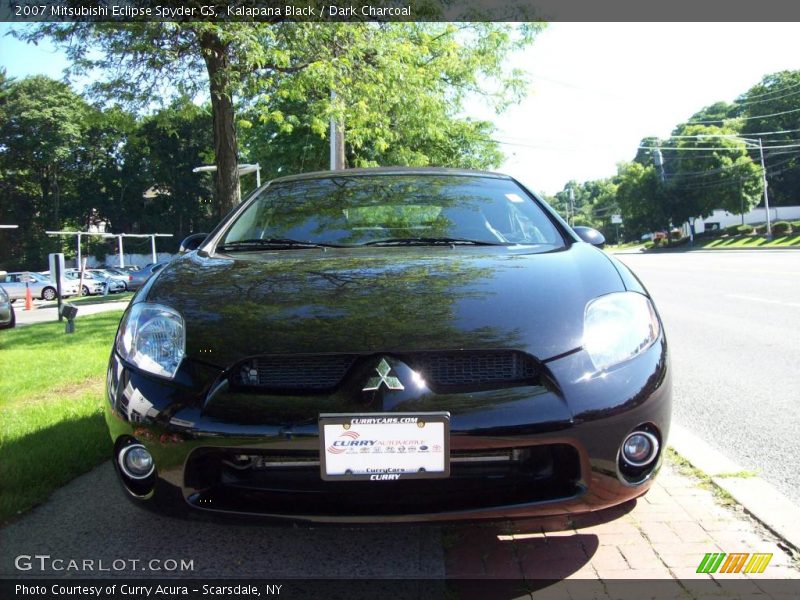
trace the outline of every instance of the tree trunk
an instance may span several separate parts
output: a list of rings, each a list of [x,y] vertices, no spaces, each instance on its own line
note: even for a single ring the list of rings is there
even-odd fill
[[[345,149],[345,135],[344,124],[341,122],[336,122],[336,129],[337,133],[336,140],[336,170],[342,170],[347,168]]]
[[[216,169],[215,186],[215,195],[218,217],[222,217],[241,201],[238,167],[238,149],[232,91],[230,65],[227,45],[213,32],[202,33],[199,40],[209,77],[213,124]]]

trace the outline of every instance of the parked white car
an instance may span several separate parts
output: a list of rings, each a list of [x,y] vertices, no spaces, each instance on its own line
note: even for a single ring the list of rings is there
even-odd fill
[[[98,295],[106,293],[107,285],[106,281],[85,271],[83,277],[83,282],[82,295],[86,296],[91,295]],[[65,270],[65,276],[76,283],[80,283],[80,273],[76,270]]]

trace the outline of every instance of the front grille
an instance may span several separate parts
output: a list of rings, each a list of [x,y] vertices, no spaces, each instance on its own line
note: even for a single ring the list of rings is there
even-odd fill
[[[339,384],[355,361],[356,357],[352,355],[315,355],[309,356],[274,357],[259,357],[245,362],[234,372],[234,382],[243,386],[292,391],[322,391],[334,388]]]
[[[535,360],[527,354],[516,351],[444,351],[397,354],[392,356],[417,371],[432,389],[482,389],[532,383],[537,374],[537,366]],[[330,391],[338,387],[358,360],[374,361],[377,355],[361,357],[354,355],[334,355],[261,356],[247,360],[232,370],[231,380],[236,386],[247,389],[295,392],[319,392]]]
[[[510,384],[532,379],[536,374],[536,367],[532,358],[524,353],[512,351],[502,351],[498,352],[469,352],[423,353],[411,357],[410,362],[413,367],[420,372],[424,379],[435,386],[458,387],[499,383]]]

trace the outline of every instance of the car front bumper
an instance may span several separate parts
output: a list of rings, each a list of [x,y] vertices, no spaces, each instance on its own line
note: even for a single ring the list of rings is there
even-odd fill
[[[227,374],[187,359],[173,382],[141,373],[112,353],[108,370],[106,418],[116,453],[127,444],[142,443],[155,459],[155,473],[144,481],[130,481],[113,461],[128,496],[144,506],[175,514],[229,514],[319,522],[437,521],[573,515],[608,508],[645,494],[659,468],[669,429],[671,406],[671,385],[666,342],[663,337],[642,355],[608,372],[594,375],[584,351],[545,363],[546,385],[468,394],[469,408],[450,410],[450,474],[449,478],[390,481],[324,481],[320,476],[318,415],[326,405],[312,402],[305,418],[270,417],[268,399],[255,397],[243,404],[234,400],[216,406],[212,398]],[[632,478],[620,471],[619,452],[624,437],[643,424],[656,433],[660,443],[659,456],[645,472]],[[443,406],[453,408],[451,397]]]

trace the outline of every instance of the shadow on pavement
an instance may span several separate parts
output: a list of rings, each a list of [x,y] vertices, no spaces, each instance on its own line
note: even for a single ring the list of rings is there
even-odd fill
[[[116,478],[111,463],[107,462],[55,492],[48,502],[0,530],[0,577],[106,577],[113,576],[144,577],[223,578],[232,577],[255,578],[408,578],[439,579],[444,576],[440,527],[405,525],[360,527],[334,526],[256,526],[224,522],[193,522],[156,515],[134,506],[126,500]],[[92,570],[67,572],[54,569],[20,571],[15,568],[15,556],[40,554],[56,558],[94,561]],[[151,571],[146,563],[154,559],[161,561],[168,559],[192,561],[192,569],[180,572]],[[113,567],[115,559],[123,567],[118,570]],[[100,561],[108,571],[99,571]]]
[[[500,597],[514,598],[549,586],[555,582],[576,574],[589,579],[595,579],[595,573],[587,566],[599,548],[599,537],[593,532],[581,533],[580,529],[608,523],[630,512],[637,505],[635,499],[622,505],[594,513],[543,519],[518,520],[478,525],[459,525],[448,528],[444,535],[446,569],[449,585],[457,598]]]

